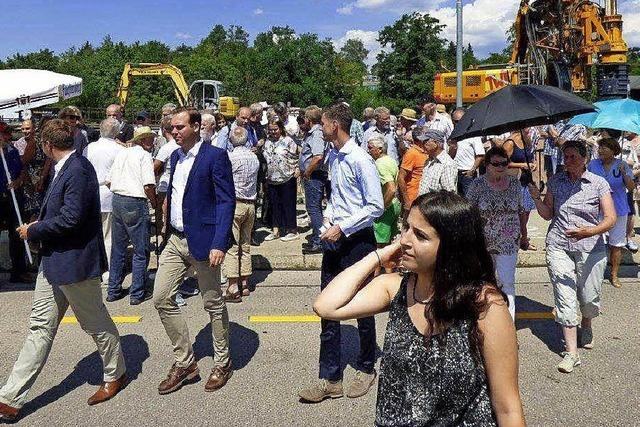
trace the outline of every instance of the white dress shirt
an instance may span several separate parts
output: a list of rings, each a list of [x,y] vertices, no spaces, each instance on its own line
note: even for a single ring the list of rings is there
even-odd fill
[[[202,140],[200,140],[185,154],[182,149],[179,150],[176,165],[172,166],[174,169],[173,179],[171,189],[170,223],[173,228],[183,233],[184,229],[182,203],[188,178],[196,157],[202,144]]]
[[[110,188],[113,193],[123,196],[142,198],[146,198],[144,187],[148,185],[155,185],[155,178],[151,154],[138,145],[122,150],[116,157],[107,178],[110,183]]]
[[[75,150],[73,150],[70,152],[56,163],[54,167],[54,176],[51,182],[53,183],[57,177],[60,171],[66,162],[73,153],[75,153]]]
[[[475,162],[476,156],[481,156],[485,155],[484,145],[481,137],[472,137],[458,142],[456,154],[454,160],[457,166],[458,170],[465,171],[473,169]]]
[[[99,185],[101,212],[112,212],[112,200],[113,194],[106,183],[116,156],[126,148],[119,144],[112,138],[101,138],[87,146],[84,150],[83,155],[88,159],[95,169]]]

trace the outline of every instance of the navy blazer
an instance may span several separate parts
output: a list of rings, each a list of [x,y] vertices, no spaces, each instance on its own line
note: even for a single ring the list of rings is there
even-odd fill
[[[107,270],[107,260],[102,231],[99,186],[95,170],[89,161],[78,153],[73,153],[67,160],[58,174],[51,184],[45,197],[38,221],[28,228],[28,240],[35,242],[39,242],[43,273],[46,279],[54,286],[71,284],[98,277]]]
[[[231,247],[232,227],[235,211],[235,191],[230,160],[226,151],[206,143],[202,143],[189,174],[184,193],[182,207],[184,230],[191,255],[198,261],[204,261],[209,259],[209,254],[212,249],[217,249],[225,252]],[[179,156],[179,148],[172,153],[170,160],[172,166],[167,193],[167,214],[170,220],[171,212],[171,201],[174,174]]]

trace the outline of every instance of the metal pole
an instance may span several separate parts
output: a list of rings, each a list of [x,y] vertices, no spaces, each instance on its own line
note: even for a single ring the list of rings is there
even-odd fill
[[[17,217],[20,226],[23,225],[22,219],[20,211],[14,189],[10,187],[10,191],[14,207]],[[7,180],[7,186],[12,182],[10,174],[4,153],[4,149],[0,146],[0,155]],[[30,264],[33,264],[33,261],[30,250],[27,240],[23,241],[26,253]]]
[[[463,86],[462,88],[463,81],[462,77],[463,69],[463,17],[462,0],[456,0],[456,14],[457,18],[456,39],[456,64],[457,80],[456,103],[456,107],[458,108],[462,107],[463,93]]]

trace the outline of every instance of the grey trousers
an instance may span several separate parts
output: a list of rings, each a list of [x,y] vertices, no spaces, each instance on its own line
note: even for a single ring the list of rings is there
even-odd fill
[[[213,339],[213,356],[214,366],[226,366],[229,360],[229,321],[228,314],[221,288],[221,270],[220,266],[212,268],[208,261],[196,261],[190,254],[186,238],[180,238],[174,234],[171,234],[161,255],[155,281],[153,301],[173,348],[176,366],[186,367],[195,362],[195,358],[187,326],[180,308],[177,304],[175,298],[178,290],[189,267],[193,266],[196,272],[199,287],[203,299],[204,309],[209,313]]]
[[[78,283],[61,286],[53,286],[46,280],[41,269],[37,276],[32,309],[29,321],[29,331],[21,351],[5,384],[0,390],[0,402],[20,409],[25,403],[29,392],[48,358],[59,325],[68,307],[71,307],[82,329],[94,339],[104,367],[104,382],[110,382],[119,379],[126,371],[124,359],[121,349],[119,333],[103,302],[99,278],[91,279]]]
[[[601,288],[607,261],[607,255],[605,251],[585,253],[574,251],[567,251],[547,246],[546,258],[550,279],[553,286],[555,303],[555,321],[563,326],[572,327],[579,325],[578,309],[584,318],[596,318],[600,312],[600,306]]]

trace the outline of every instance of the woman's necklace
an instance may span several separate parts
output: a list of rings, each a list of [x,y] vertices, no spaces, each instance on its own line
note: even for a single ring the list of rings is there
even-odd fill
[[[414,276],[413,293],[413,297],[414,301],[420,304],[425,305],[429,304],[431,301],[433,297],[433,295],[425,300],[421,300],[417,299],[416,293],[417,283],[417,278],[418,277]]]

